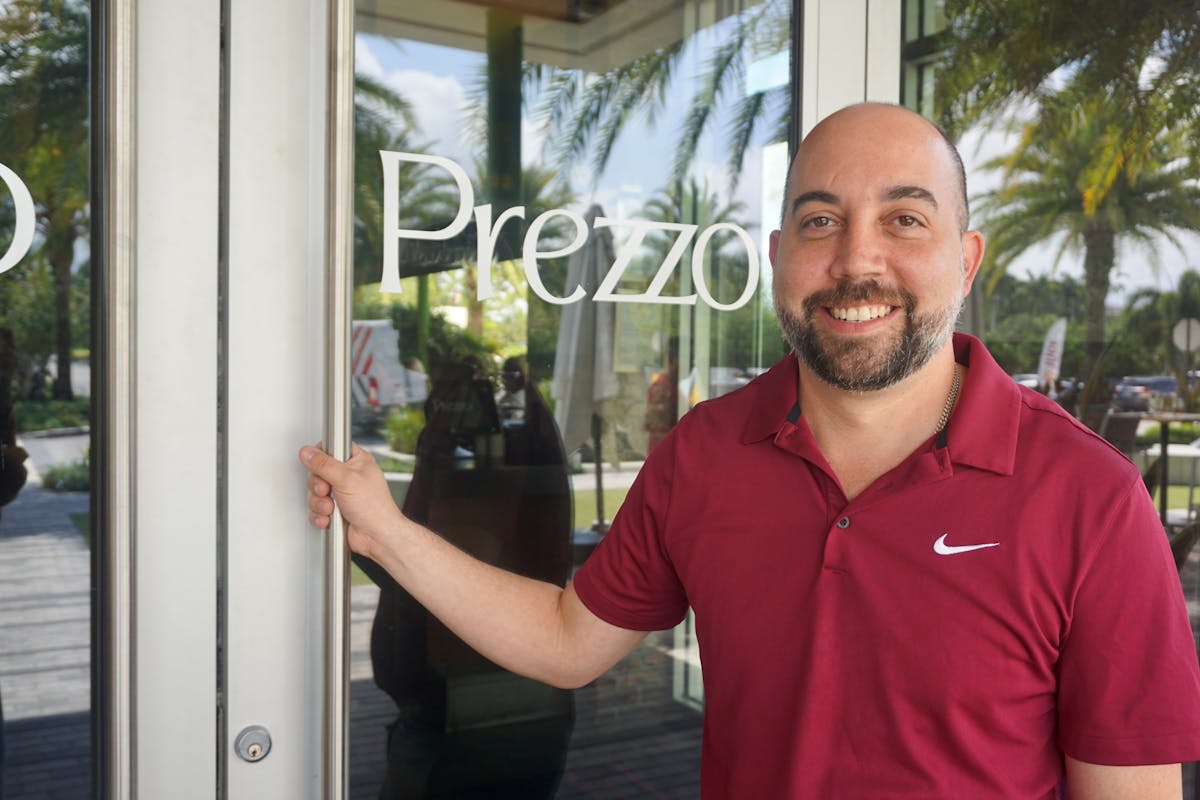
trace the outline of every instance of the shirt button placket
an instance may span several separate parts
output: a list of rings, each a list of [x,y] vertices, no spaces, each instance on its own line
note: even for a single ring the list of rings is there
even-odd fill
[[[824,568],[836,574],[844,574],[846,570],[845,563],[846,550],[848,543],[843,536],[836,535],[850,528],[851,518],[846,515],[837,519],[825,544]]]

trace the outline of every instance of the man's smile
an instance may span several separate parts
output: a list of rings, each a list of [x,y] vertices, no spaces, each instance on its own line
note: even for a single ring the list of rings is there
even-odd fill
[[[885,317],[894,311],[898,307],[889,305],[861,305],[857,306],[833,307],[825,308],[834,319],[849,322],[865,322]]]

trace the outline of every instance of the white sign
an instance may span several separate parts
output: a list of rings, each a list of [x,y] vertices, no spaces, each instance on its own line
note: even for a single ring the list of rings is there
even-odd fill
[[[1053,387],[1060,373],[1067,322],[1066,318],[1058,318],[1051,326],[1046,335],[1039,361],[1038,372],[1038,387]]]
[[[4,164],[0,163],[0,178],[7,186],[13,198],[16,220],[12,240],[7,251],[0,258],[0,273],[4,273],[13,267],[26,255],[32,244],[35,227],[35,209],[30,192],[18,175]]]
[[[759,252],[747,231],[732,223],[717,223],[700,230],[697,225],[639,220],[623,220],[595,217],[594,227],[623,227],[631,229],[631,235],[615,255],[615,259],[591,298],[598,302],[645,303],[695,305],[697,298],[716,310],[734,310],[747,304],[757,289],[760,272]],[[384,249],[380,292],[400,293],[399,239],[447,240],[462,232],[468,224],[475,198],[469,178],[462,166],[446,157],[380,150],[384,176]],[[586,245],[590,231],[581,214],[565,209],[550,209],[530,222],[522,246],[522,263],[530,289],[543,301],[561,306],[581,301],[588,293],[581,285],[570,289],[562,297],[551,294],[540,277],[539,261],[568,256]],[[399,166],[404,161],[434,165],[450,173],[459,193],[460,203],[455,217],[447,226],[435,232],[400,228]],[[721,303],[710,293],[704,273],[705,253],[713,235],[727,230],[740,240],[746,252],[748,263],[746,284],[740,296],[731,303]],[[491,270],[497,239],[504,224],[514,218],[525,219],[525,206],[506,209],[493,221],[490,203],[473,208],[477,231],[477,298],[482,301],[494,295]],[[617,287],[648,233],[658,230],[677,234],[649,286],[642,293],[617,293]],[[576,226],[574,240],[564,247],[548,251],[538,250],[539,235],[548,222],[561,216]],[[661,294],[693,238],[695,242],[690,265],[695,293],[679,297]]]
[[[1176,323],[1172,330],[1172,341],[1178,349],[1186,353],[1194,352],[1200,345],[1200,322],[1194,318],[1183,318]]]

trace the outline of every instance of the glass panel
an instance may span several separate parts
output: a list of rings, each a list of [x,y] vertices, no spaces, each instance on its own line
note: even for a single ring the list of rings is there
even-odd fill
[[[0,764],[4,798],[91,797],[90,732],[90,497],[88,465],[90,418],[89,110],[89,12],[85,2],[12,0],[0,4],[0,245],[0,701],[4,713]]]
[[[352,367],[354,437],[377,455],[405,512],[484,560],[562,585],[604,534],[646,456],[693,404],[742,386],[785,353],[770,302],[766,239],[779,214],[790,116],[790,2],[510,2],[490,4],[373,2],[359,3],[355,284]],[[704,693],[690,615],[676,630],[655,633],[609,673],[575,693],[556,690],[510,675],[473,654],[371,563],[358,562],[352,590],[351,784],[353,797],[696,797],[699,792],[699,751]]]

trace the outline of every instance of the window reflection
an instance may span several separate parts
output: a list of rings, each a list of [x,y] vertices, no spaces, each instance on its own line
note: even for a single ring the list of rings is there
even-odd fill
[[[91,331],[90,327],[91,267],[86,258],[90,228],[89,187],[89,7],[80,0],[0,2],[0,164],[6,169],[0,192],[0,322],[0,796],[14,800],[37,797],[87,797],[91,795],[91,665],[90,661],[91,571],[89,451]]]
[[[572,695],[501,670],[469,649],[373,564],[361,564],[381,589],[371,634],[371,660],[375,682],[394,700],[398,715],[388,730],[386,771],[380,798],[454,797],[551,797],[561,777],[573,720]],[[554,422],[535,387],[528,385],[522,358],[506,359],[499,394],[481,358],[469,356],[461,360],[435,361],[431,366],[431,387],[425,405],[425,426],[419,435],[412,478],[403,505],[404,513],[483,561],[562,586],[566,582],[570,557],[570,497],[565,456]]]
[[[647,454],[693,404],[742,386],[784,354],[758,255],[778,215],[790,115],[789,45],[791,4],[782,0],[725,4],[607,2],[569,5],[571,13],[554,14],[543,4],[522,5],[525,14],[495,13],[485,4],[372,2],[359,3],[354,390],[355,437],[377,456],[404,511],[483,560],[562,585],[603,536]],[[508,675],[471,652],[374,566],[360,562],[354,578],[351,785],[355,797],[558,797],[697,796],[704,684],[690,618],[674,631],[655,632],[610,672],[577,692],[561,692]],[[386,351],[357,348],[366,329],[389,342]],[[393,257],[400,293],[380,294],[380,279],[391,274]],[[385,169],[396,216],[385,221]],[[402,156],[379,157],[379,150],[436,157],[438,162]],[[440,235],[464,211],[466,228]],[[383,238],[404,230],[392,250]]]

